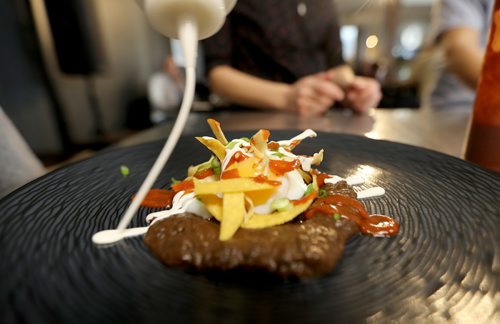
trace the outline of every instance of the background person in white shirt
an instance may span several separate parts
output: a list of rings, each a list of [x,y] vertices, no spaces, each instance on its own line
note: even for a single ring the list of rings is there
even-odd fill
[[[475,96],[475,89],[480,75],[491,18],[494,0],[441,0],[436,3],[433,14],[434,44],[442,51],[444,62],[442,71],[431,94],[430,102],[433,108],[447,108],[472,107]]]

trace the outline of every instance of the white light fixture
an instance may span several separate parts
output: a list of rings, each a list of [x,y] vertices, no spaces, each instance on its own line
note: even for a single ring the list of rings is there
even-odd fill
[[[378,44],[379,40],[377,36],[375,35],[372,35],[368,36],[365,43],[367,48],[371,49],[375,48]]]

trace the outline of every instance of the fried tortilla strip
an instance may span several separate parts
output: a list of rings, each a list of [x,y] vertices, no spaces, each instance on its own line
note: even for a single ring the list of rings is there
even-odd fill
[[[211,129],[215,136],[221,143],[221,144],[226,145],[228,144],[228,141],[225,136],[222,130],[219,122],[213,119],[209,118],[207,121]]]
[[[214,153],[217,158],[221,161],[223,161],[226,155],[225,146],[218,140],[211,137],[204,136],[202,137],[196,137],[196,139],[202,143],[204,145],[213,153]]]
[[[235,192],[243,192],[263,190],[277,188],[282,183],[275,181],[275,183],[265,182],[257,182],[250,178],[236,178],[217,181],[211,182],[202,182],[195,178],[194,181],[194,191],[196,195],[202,195],[222,193]]]
[[[262,159],[265,155],[264,152],[265,152],[267,148],[267,144],[270,134],[268,130],[265,130],[261,129],[253,136],[250,143],[254,152],[255,156]]]
[[[219,239],[222,241],[230,239],[238,229],[243,222],[246,213],[245,208],[245,200],[244,193],[240,192],[235,193],[225,193],[223,197],[222,220],[220,226]]]

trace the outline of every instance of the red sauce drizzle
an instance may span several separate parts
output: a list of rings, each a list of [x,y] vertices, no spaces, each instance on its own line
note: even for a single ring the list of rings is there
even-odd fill
[[[356,223],[362,233],[374,236],[383,236],[387,237],[396,235],[399,230],[399,223],[390,217],[383,215],[369,215],[364,206],[359,200],[343,195],[336,194],[321,198],[319,198],[315,201],[313,206],[308,209],[305,214],[306,218],[311,218],[317,213],[321,213],[330,216],[337,214],[350,219]]]
[[[192,192],[194,189],[194,184],[193,180],[189,179],[190,180],[185,180],[176,184],[172,185],[172,190],[176,193],[181,191],[185,191],[187,193]]]
[[[301,198],[302,199],[292,200],[291,202],[292,204],[297,205],[302,204],[309,200],[314,199],[317,195],[317,193],[316,192],[312,192],[312,193],[308,195]]]
[[[319,187],[323,186],[325,183],[325,179],[332,177],[326,173],[321,173],[317,172],[317,182]]]
[[[280,146],[279,143],[272,141],[268,143],[268,149],[273,150],[278,150]]]
[[[282,184],[281,183],[280,181],[270,180],[265,176],[261,174],[253,178],[254,181],[258,183],[267,183],[274,186],[278,186]]]
[[[370,217],[359,225],[362,233],[371,235],[376,236],[392,236],[396,235],[399,231],[399,223],[395,221],[395,220],[388,216],[382,215],[370,215]]]
[[[167,208],[171,206],[172,202],[175,192],[171,190],[161,189],[150,189],[144,199],[141,203],[141,206],[151,208]],[[131,198],[135,200],[135,196]]]
[[[292,141],[290,146],[292,149],[299,145],[301,142],[301,140],[295,140],[293,141]]]
[[[238,150],[231,158],[228,163],[227,166],[228,167],[235,163],[238,163],[243,161],[249,157]]]
[[[327,215],[331,215],[338,214],[338,210],[335,206],[331,205],[323,204],[325,205],[319,205],[309,209],[307,211],[304,216],[308,219],[311,219],[314,215],[315,213],[320,212]]]
[[[262,133],[263,133],[264,139],[267,143],[268,142],[270,135],[270,131],[266,129],[261,129]]]
[[[214,171],[213,168],[209,168],[204,170],[196,172],[194,175],[195,178],[199,179],[203,179],[210,176],[214,175]]]
[[[280,160],[269,160],[269,167],[271,171],[277,175],[282,175],[293,170],[299,168],[300,164],[299,160],[288,161]]]
[[[239,169],[229,169],[231,170],[226,170],[221,173],[221,179],[225,179],[240,178],[240,176],[238,170]]]

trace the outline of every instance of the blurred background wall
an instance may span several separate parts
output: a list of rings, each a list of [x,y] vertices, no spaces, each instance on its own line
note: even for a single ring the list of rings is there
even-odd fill
[[[140,119],[147,118],[147,109],[141,109],[141,99],[146,96],[147,82],[150,76],[161,69],[165,57],[172,49],[177,56],[175,48],[170,49],[169,41],[151,29],[134,0],[2,0],[0,4],[0,105],[13,121],[34,151],[46,161],[53,157],[64,157],[86,147],[99,148],[122,138],[141,125]],[[396,106],[419,107],[420,68],[416,68],[417,59],[429,31],[432,0],[331,0],[336,2],[340,12],[345,58],[357,72],[377,77],[383,85],[384,99],[380,106],[391,108]],[[131,125],[131,119],[138,125]]]
[[[344,48],[344,57],[354,68],[357,72],[375,77],[382,83],[384,97],[379,106],[384,108],[399,107],[407,107],[418,108],[421,104],[422,92],[427,90],[422,88],[432,81],[433,76],[430,70],[432,65],[421,61],[428,58],[425,47],[431,31],[431,18],[432,10],[435,0],[337,0],[336,2],[341,13],[341,32]]]
[[[66,150],[77,149],[82,146],[103,145],[120,137],[126,131],[125,126],[128,106],[137,98],[145,94],[147,80],[153,72],[160,69],[168,48],[168,41],[149,27],[137,5],[133,0],[69,0],[65,1],[23,0],[3,0],[0,5],[0,40],[3,49],[0,53],[0,104],[19,129],[27,141],[38,154],[45,156],[57,155]],[[72,69],[72,62],[57,55],[72,55],[78,60],[84,56],[90,61]],[[55,25],[60,32],[56,38],[52,30]],[[58,54],[57,46],[64,48]],[[55,23],[49,20],[51,13]],[[67,65],[61,67],[61,60]],[[65,46],[71,49],[64,51]]]

